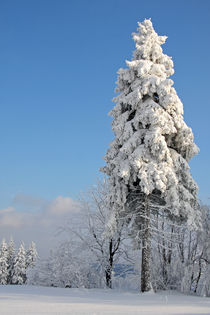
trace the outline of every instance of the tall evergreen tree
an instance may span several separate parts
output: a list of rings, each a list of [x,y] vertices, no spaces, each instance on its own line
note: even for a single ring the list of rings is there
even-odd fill
[[[8,272],[8,251],[6,242],[3,238],[1,245],[0,252],[0,284],[4,284],[3,285],[7,284]]]
[[[166,37],[157,35],[150,20],[146,20],[142,23],[138,23],[138,32],[133,34],[133,38],[136,44],[136,48],[131,61],[126,61],[127,68],[119,70],[116,92],[120,94],[113,99],[116,104],[110,114],[114,117],[112,127],[116,138],[111,144],[105,157],[106,165],[103,170],[108,176],[111,187],[110,200],[113,210],[112,223],[114,227],[115,218],[122,217],[128,223],[133,237],[141,237],[142,242],[141,287],[142,292],[151,290],[150,271],[151,239],[151,214],[161,208],[172,219],[184,220],[193,228],[199,224],[199,211],[196,211],[197,203],[197,186],[190,173],[188,162],[199,150],[194,143],[192,130],[185,123],[183,117],[183,106],[173,87],[173,82],[169,77],[174,73],[172,59],[163,53],[161,45],[165,43]]]
[[[38,254],[36,248],[36,246],[34,242],[33,241],[29,247],[28,251],[26,253],[26,268],[31,267],[29,268],[33,268],[35,266]]]
[[[14,261],[14,266],[12,279],[12,283],[15,284],[24,284],[26,280],[26,253],[25,248],[23,242],[20,246]]]
[[[8,276],[7,283],[10,284],[12,283],[12,278],[14,266],[15,250],[14,245],[14,241],[12,237],[11,237],[10,241],[8,245],[8,258],[7,256],[8,260]]]

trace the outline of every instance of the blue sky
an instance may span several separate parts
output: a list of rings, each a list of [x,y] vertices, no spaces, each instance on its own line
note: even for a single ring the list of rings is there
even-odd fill
[[[96,0],[0,0],[0,106],[1,110],[0,121],[0,142],[1,146],[0,165],[0,210],[13,205],[16,196],[33,196],[50,201],[60,196],[73,198],[93,184],[99,175],[99,168],[105,164],[102,159],[113,137],[110,124],[111,120],[107,115],[113,106],[112,100],[117,77],[116,72],[121,67],[125,67],[125,59],[131,59],[134,43],[130,34],[136,30],[137,22],[151,17],[155,29],[159,35],[168,35],[168,41],[163,47],[165,53],[172,56],[175,66],[174,85],[184,105],[185,121],[193,129],[195,140],[201,151],[191,162],[191,171],[200,188],[199,195],[202,200],[209,203],[210,191],[210,147],[209,143],[210,131],[210,107],[209,84],[210,60],[209,56],[210,46],[210,1],[206,0],[165,1],[159,0],[146,1],[134,0],[108,0],[104,1]]]

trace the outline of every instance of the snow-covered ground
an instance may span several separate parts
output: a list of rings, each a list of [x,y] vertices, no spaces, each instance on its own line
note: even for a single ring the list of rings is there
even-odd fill
[[[163,292],[155,294],[145,294],[121,292],[115,290],[77,289],[71,289],[53,288],[29,286],[0,286],[0,315],[9,314],[19,315],[28,314],[51,314],[98,315],[106,314],[115,315],[142,315],[146,314],[161,315],[168,314],[166,315],[187,314],[193,315],[206,314],[210,314],[210,299],[194,296],[188,296],[172,292]]]

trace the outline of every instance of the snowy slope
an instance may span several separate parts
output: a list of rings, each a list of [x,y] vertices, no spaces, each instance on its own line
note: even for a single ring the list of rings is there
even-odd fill
[[[193,296],[188,296],[176,293],[168,292],[164,292],[156,294],[145,294],[122,292],[113,290],[79,289],[69,289],[29,286],[0,286],[0,315],[9,314],[21,315],[26,314],[52,314],[99,315],[107,314],[114,315],[118,314],[121,315],[153,314],[157,315],[172,314],[188,314],[193,315],[206,314],[210,314],[210,299]]]

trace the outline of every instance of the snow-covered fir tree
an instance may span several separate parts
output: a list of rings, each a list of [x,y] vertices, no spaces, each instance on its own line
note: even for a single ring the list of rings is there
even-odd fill
[[[26,280],[26,253],[25,248],[23,242],[20,246],[14,261],[14,266],[12,279],[12,283],[15,284],[24,284]]]
[[[12,278],[14,266],[15,251],[14,242],[13,238],[11,236],[11,238],[8,245],[8,276],[7,283],[10,284],[12,283]]]
[[[6,285],[7,284],[8,272],[8,250],[7,245],[5,240],[3,239],[1,244],[0,253],[0,284]]]
[[[103,170],[108,176],[111,187],[110,194],[110,202],[113,209],[112,224],[114,229],[115,219],[119,217],[124,218],[130,229],[135,240],[142,239],[141,291],[151,291],[150,270],[151,242],[151,214],[161,208],[172,220],[186,221],[191,228],[195,228],[199,225],[200,217],[197,207],[197,186],[190,173],[188,162],[194,155],[198,153],[198,149],[194,142],[192,130],[185,123],[183,117],[183,106],[173,87],[173,81],[169,78],[174,72],[172,59],[163,53],[161,45],[165,43],[167,37],[157,35],[150,20],[146,20],[142,23],[138,23],[138,31],[132,35],[137,47],[131,61],[126,61],[127,68],[119,70],[116,91],[119,95],[114,98],[115,106],[110,113],[113,117],[112,127],[116,138],[111,144],[105,157],[106,165]]]
[[[36,248],[36,246],[34,242],[32,242],[30,246],[29,247],[29,248],[26,253],[26,268],[31,267],[29,268],[33,268],[35,266],[37,259],[38,254]]]

